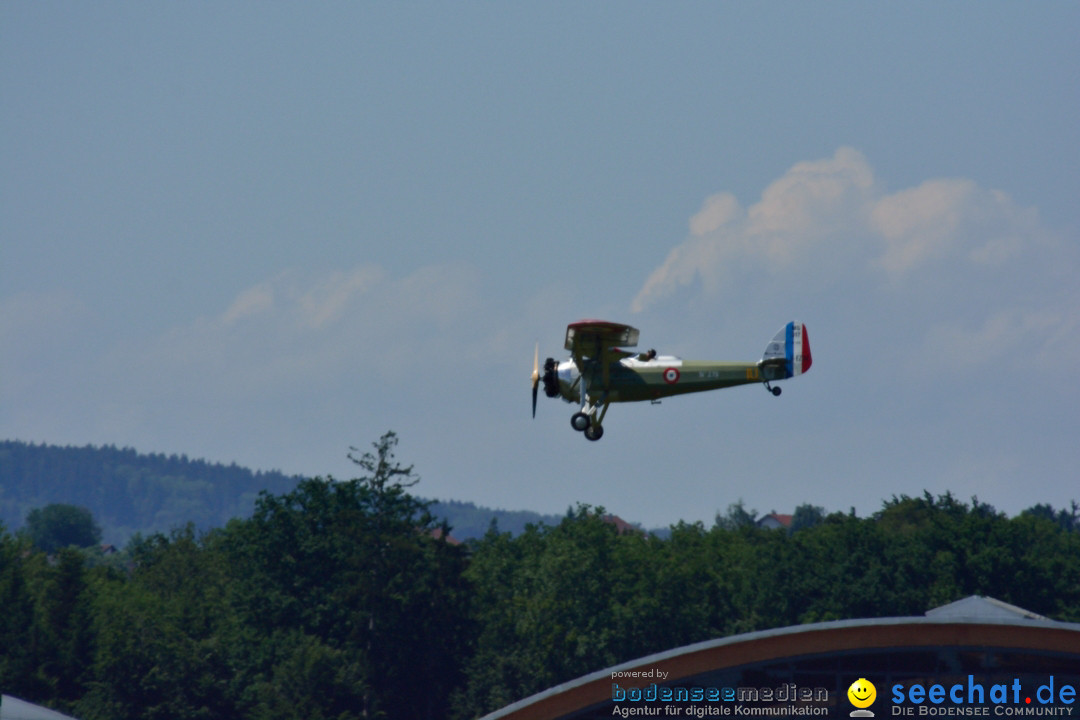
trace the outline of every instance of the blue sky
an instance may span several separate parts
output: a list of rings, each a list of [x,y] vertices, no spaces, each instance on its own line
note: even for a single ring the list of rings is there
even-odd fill
[[[1080,294],[1077,290],[1080,168],[1080,7],[1075,3],[318,3],[44,3],[0,4],[0,436],[38,442],[112,444],[308,475],[349,476],[348,446],[366,447],[389,428],[400,434],[399,460],[416,465],[422,495],[551,513],[587,501],[649,526],[711,518],[737,499],[762,512],[812,504],[866,515],[895,494],[951,491],[1013,513],[1040,501],[1064,507],[1076,492]],[[596,316],[639,326],[643,345],[691,359],[754,360],[786,320],[806,322],[816,363],[777,400],[756,386],[610,409],[603,441],[589,444],[568,427],[572,406],[542,398],[535,422],[529,418],[528,381],[534,343],[558,357],[567,322]]]

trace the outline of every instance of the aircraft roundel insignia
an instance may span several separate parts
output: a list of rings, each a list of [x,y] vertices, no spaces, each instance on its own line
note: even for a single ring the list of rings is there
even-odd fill
[[[669,367],[663,371],[663,380],[669,384],[675,384],[680,379],[680,373],[678,369],[673,367]]]

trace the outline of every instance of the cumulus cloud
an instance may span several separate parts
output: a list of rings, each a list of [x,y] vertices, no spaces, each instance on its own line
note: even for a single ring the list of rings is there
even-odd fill
[[[925,264],[960,256],[975,263],[993,265],[1004,263],[1021,253],[1026,242],[1046,234],[1040,229],[1036,210],[1017,207],[1004,192],[980,189],[973,181],[960,179],[937,179],[927,181],[917,187],[879,198],[874,202],[870,212],[870,229],[884,242],[884,250],[876,260],[877,266],[894,276],[905,274]]]
[[[912,188],[889,194],[875,178],[867,159],[853,148],[840,148],[831,158],[798,163],[765,189],[759,201],[744,210],[733,196],[725,192],[710,196],[690,222],[690,237],[671,250],[664,262],[651,273],[631,304],[636,313],[664,300],[678,289],[700,281],[706,294],[741,284],[739,278],[755,272],[782,275],[812,268],[822,282],[841,277],[852,270],[878,274],[895,281],[930,265],[946,261],[998,266],[1023,253],[1025,246],[1046,236],[1034,209],[1017,206],[1003,191],[987,190],[966,179],[932,179]]]
[[[689,220],[691,237],[673,249],[663,263],[651,273],[632,303],[632,310],[638,313],[679,289],[700,280],[707,294],[733,282],[732,276],[756,266],[784,269],[830,240],[846,241],[853,231],[865,223],[867,198],[872,196],[874,184],[872,172],[861,154],[849,148],[841,148],[832,158],[798,164],[766,188],[760,201],[744,210],[733,195],[723,192],[707,198],[700,211]]]
[[[132,403],[165,402],[179,394],[186,401],[202,397],[206,403],[245,402],[256,396],[335,386],[351,373],[361,372],[364,383],[394,381],[416,371],[426,362],[432,345],[454,343],[480,302],[476,270],[465,266],[428,266],[403,277],[394,277],[377,265],[365,265],[316,276],[289,271],[241,291],[220,314],[201,318],[113,351],[102,365],[120,369],[130,389],[124,391]]]
[[[690,219],[690,226],[691,234],[695,236],[705,236],[738,219],[742,212],[737,200],[731,193],[719,193],[706,199],[701,210]]]
[[[1049,371],[1063,361],[1076,362],[1075,344],[1071,350],[1073,357],[1064,357],[1059,351],[1071,352],[1061,342],[1059,329],[1076,328],[1077,318],[1068,316],[1059,309],[1023,310],[1006,309],[992,313],[974,328],[949,323],[935,326],[928,336],[923,351],[924,357],[932,354],[938,361],[950,365],[960,366],[996,362],[1012,348],[1020,346],[1028,348],[1027,356],[1032,364],[1042,370]]]
[[[289,295],[296,299],[295,310],[305,326],[314,329],[320,329],[339,321],[344,313],[364,298],[369,298],[378,293],[395,293],[399,291],[394,282],[389,280],[383,270],[376,266],[362,266],[347,272],[336,272],[314,283],[310,288],[298,293],[295,288],[290,288]]]
[[[690,233],[648,277],[632,302],[634,312],[658,308],[680,290],[692,295],[694,306],[726,308],[737,297],[741,316],[765,304],[770,317],[777,312],[797,313],[814,327],[813,319],[834,324],[837,334],[833,349],[842,354],[863,355],[870,346],[914,375],[957,371],[993,363],[1012,368],[1051,367],[1080,356],[1080,297],[1075,286],[1076,251],[1043,224],[1036,209],[1017,204],[1009,195],[963,178],[935,178],[890,193],[875,176],[865,156],[850,148],[841,148],[830,158],[797,164],[766,188],[757,202],[744,209],[730,193],[712,194],[689,221]]]
[[[378,265],[366,264],[319,274],[303,270],[289,270],[242,289],[216,311],[171,327],[119,337],[102,334],[100,319],[80,301],[63,294],[19,295],[0,300],[0,391],[5,411],[0,420],[11,436],[78,442],[154,442],[159,447],[184,447],[229,457],[241,435],[257,446],[263,433],[285,444],[301,436],[312,443],[313,427],[331,417],[356,419],[396,403],[408,406],[445,388],[449,378],[457,377],[447,357],[486,370],[492,361],[482,354],[482,337],[494,326],[481,299],[482,285],[476,268],[463,264],[428,265],[397,276]],[[353,437],[349,428],[341,428],[342,437]]]
[[[241,293],[227,310],[222,317],[223,324],[231,325],[247,317],[260,314],[272,309],[274,302],[274,295],[272,286],[268,283],[263,283]]]
[[[361,412],[367,398],[434,385],[442,378],[431,369],[442,348],[465,354],[473,346],[471,333],[486,331],[474,318],[481,306],[479,274],[470,265],[429,265],[398,277],[373,264],[320,274],[289,270],[242,290],[219,311],[152,334],[114,341],[94,353],[84,353],[36,381],[26,369],[15,383],[28,388],[17,419],[24,427],[55,426],[58,406],[85,433],[93,427],[92,438],[137,438],[156,433],[188,435],[194,443],[212,445],[238,425],[283,434],[301,418],[319,418],[340,402],[349,402]],[[0,331],[28,312],[8,303],[8,312],[0,313]],[[53,393],[48,378],[71,376],[73,366],[80,375]],[[36,313],[63,314],[65,305],[37,309]]]
[[[349,270],[332,272],[316,277],[301,277],[297,272],[287,272],[242,291],[220,316],[199,321],[198,325],[227,329],[262,323],[269,323],[289,328],[289,333],[317,335],[339,326],[354,327],[358,324],[382,325],[424,319],[436,323],[452,320],[473,309],[478,303],[475,269],[463,266],[426,266],[400,278],[391,277],[380,265],[362,265]]]
[[[848,229],[860,218],[874,184],[873,175],[864,157],[852,148],[840,148],[832,158],[796,164],[782,177],[774,182],[764,191],[761,201],[749,209],[746,231],[750,236],[768,240],[770,253],[774,258],[778,247],[781,255],[790,255],[787,248],[798,245],[799,234],[809,234],[815,237]]]

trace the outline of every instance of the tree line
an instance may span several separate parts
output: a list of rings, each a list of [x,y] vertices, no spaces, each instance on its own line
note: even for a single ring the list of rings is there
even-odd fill
[[[153,534],[193,523],[198,531],[224,526],[230,519],[250,517],[260,492],[283,493],[293,489],[302,478],[275,471],[261,472],[237,466],[190,459],[186,455],[144,454],[131,449],[112,446],[63,447],[10,440],[0,441],[0,521],[10,529],[20,529],[30,512],[52,504],[75,505],[91,512],[105,542],[122,546],[134,533]],[[434,500],[431,507],[434,515],[449,519],[459,539],[482,536],[494,516],[500,527],[517,535],[529,523],[557,523],[560,517],[527,511],[494,510],[477,506],[471,502]]]
[[[191,459],[185,455],[141,454],[132,449],[109,446],[62,447],[7,440],[0,441],[0,521],[9,528],[18,527],[32,510],[57,502],[90,509],[107,543],[124,543],[134,532],[165,532],[193,521],[199,530],[222,526],[232,518],[249,516],[260,491],[284,492],[294,487],[300,478],[277,472],[255,472],[234,464],[226,465]]]
[[[352,456],[361,472],[355,480],[305,479],[288,492],[260,494],[251,516],[202,533],[192,527],[134,538],[124,552],[110,560],[66,546],[49,555],[35,548],[26,533],[0,532],[0,685],[4,692],[84,718],[336,718],[473,718],[574,677],[643,655],[735,633],[831,619],[910,615],[973,594],[992,596],[1062,621],[1080,621],[1080,537],[1076,505],[1062,512],[1041,505],[1012,518],[979,501],[963,502],[952,496],[894,497],[869,519],[806,507],[798,530],[761,530],[739,503],[712,524],[680,523],[666,537],[615,528],[601,509],[580,504],[554,524],[531,524],[516,536],[493,525],[482,538],[459,545],[447,541],[451,528],[410,492],[418,477],[394,458],[396,437],[388,432],[368,452]]]

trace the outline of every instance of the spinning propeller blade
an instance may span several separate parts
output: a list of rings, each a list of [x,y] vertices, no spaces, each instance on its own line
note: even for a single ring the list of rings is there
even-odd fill
[[[531,377],[532,385],[532,415],[535,419],[538,391],[538,386],[540,377],[539,373],[538,356],[538,343],[537,343],[534,356],[534,366]]]

